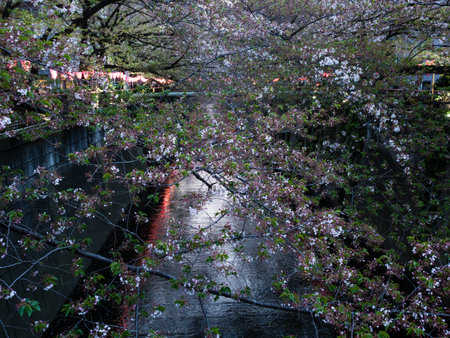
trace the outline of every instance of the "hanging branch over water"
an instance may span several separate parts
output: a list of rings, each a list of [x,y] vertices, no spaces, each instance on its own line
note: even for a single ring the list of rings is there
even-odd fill
[[[101,142],[70,154],[57,150],[64,156],[64,169],[71,168],[78,174],[64,177],[60,168],[44,168],[29,158],[37,174],[29,178],[15,168],[0,168],[0,268],[7,272],[0,294],[14,319],[0,318],[5,333],[16,319],[26,330],[43,329],[48,318],[40,317],[37,297],[46,297],[48,289],[58,284],[58,273],[83,277],[83,286],[94,294],[68,300],[62,309],[80,319],[68,334],[102,335],[107,325],[103,318],[89,321],[90,311],[102,303],[136,301],[140,276],[147,274],[158,276],[190,290],[203,293],[203,287],[193,283],[199,258],[193,266],[175,260],[177,255],[208,254],[208,267],[220,273],[210,286],[234,272],[232,258],[246,263],[248,258],[275,260],[278,256],[289,257],[289,274],[278,271],[270,286],[285,305],[263,302],[213,286],[206,289],[211,295],[229,298],[257,306],[309,314],[334,327],[339,335],[446,335],[446,308],[448,237],[446,229],[448,176],[443,170],[448,162],[448,119],[442,106],[448,101],[445,74],[428,93],[411,97],[421,79],[404,76],[410,71],[444,72],[448,71],[447,4],[441,1],[308,1],[304,0],[186,1],[39,1],[10,1],[1,6],[0,35],[1,62],[0,69],[0,131],[5,145],[47,139],[62,131],[83,128],[102,131]],[[145,208],[158,202],[160,190],[173,175],[176,182],[192,175],[203,181],[212,195],[216,187],[223,186],[229,197],[227,216],[252,222],[251,235],[232,222],[214,222],[198,230],[170,223],[165,236],[148,245],[138,231],[150,222]],[[178,81],[172,83],[175,88],[204,94],[199,104],[185,99],[170,103],[167,91],[156,100],[151,87],[139,86],[127,91],[125,84],[109,81],[105,64],[121,67],[126,71],[150,70]],[[143,265],[116,250],[108,256],[89,251],[90,239],[87,229],[96,217],[109,229],[122,229],[121,248],[137,254]],[[76,261],[39,269],[39,263],[57,251],[72,251]],[[85,268],[81,258],[88,258],[109,266],[114,281],[103,281],[103,274]],[[44,75],[45,67],[67,75],[86,70],[91,76],[68,81],[63,76],[54,78]],[[258,238],[257,253],[240,247],[240,239]],[[172,275],[154,267],[169,260],[176,266]],[[201,209],[207,199],[194,193],[190,202]],[[137,230],[133,231],[118,226],[117,217]],[[200,176],[204,171],[217,180],[214,185]],[[15,269],[25,258],[32,269]],[[125,209],[118,201],[124,195],[131,204]],[[295,278],[311,283],[308,291]]]
[[[87,251],[72,247],[66,243],[53,241],[45,238],[41,235],[19,226],[12,224],[7,225],[2,222],[1,221],[0,226],[11,230],[18,234],[29,236],[51,246],[58,248],[58,250],[66,250],[74,253],[82,257],[87,258],[104,263],[109,265],[116,262],[115,260]],[[207,293],[226,298],[261,307],[292,312],[311,314],[311,310],[306,308],[294,308],[282,305],[259,301],[251,298],[235,295],[218,290],[210,288],[206,289]],[[148,273],[151,275],[157,276],[170,281],[173,283],[179,283],[181,287],[183,285],[180,280],[175,276],[159,270],[150,269],[146,267],[126,264],[127,269],[138,274],[143,273]],[[55,252],[54,250],[40,258],[43,260],[47,258],[47,256]]]

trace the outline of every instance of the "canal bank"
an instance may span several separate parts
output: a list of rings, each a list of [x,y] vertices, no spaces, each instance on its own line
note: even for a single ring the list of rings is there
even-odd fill
[[[23,192],[34,187],[39,176],[38,172],[43,170],[60,175],[57,184],[49,185],[46,195],[14,200],[8,207],[12,210],[21,210],[23,214],[21,225],[1,223],[0,226],[7,231],[11,255],[3,258],[0,273],[1,287],[14,286],[15,297],[0,297],[0,306],[2,334],[11,337],[24,337],[41,336],[41,332],[33,329],[33,324],[44,318],[49,322],[60,314],[63,306],[72,300],[80,281],[82,274],[73,273],[71,265],[81,257],[83,266],[89,267],[94,260],[80,256],[76,249],[65,248],[62,241],[52,241],[45,237],[56,223],[50,223],[43,220],[42,215],[55,220],[73,219],[73,226],[67,229],[62,228],[58,238],[65,241],[66,237],[77,238],[84,236],[90,239],[83,248],[86,252],[97,253],[107,246],[111,237],[118,237],[114,225],[119,224],[122,218],[121,210],[130,204],[130,194],[121,183],[110,183],[110,188],[116,190],[111,204],[95,210],[97,216],[87,218],[75,217],[78,205],[74,204],[61,208],[51,196],[57,196],[62,191],[82,191],[91,192],[101,177],[93,175],[93,180],[87,180],[90,169],[88,165],[76,165],[69,160],[70,154],[81,151],[89,147],[101,146],[103,139],[103,132],[99,129],[91,129],[79,127],[56,133],[45,139],[39,139],[28,142],[12,138],[2,139],[0,143],[0,176],[6,181],[9,172],[18,173],[24,178],[16,186],[17,190]],[[30,315],[24,316],[17,309],[17,298],[35,300],[40,307]],[[124,161],[119,170],[130,171],[132,166],[126,161],[142,154],[142,149],[134,148],[122,153]],[[23,243],[24,240],[36,241],[36,247],[43,251],[41,259],[37,250],[24,250],[19,244],[13,249],[13,245]],[[54,282],[51,287],[45,284],[45,278],[50,276]]]

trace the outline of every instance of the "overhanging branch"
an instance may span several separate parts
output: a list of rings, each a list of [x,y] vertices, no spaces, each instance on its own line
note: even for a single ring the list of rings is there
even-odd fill
[[[80,256],[108,264],[114,263],[115,261],[106,257],[87,251],[78,249],[63,242],[59,242],[51,239],[44,238],[44,236],[20,226],[12,224],[8,225],[0,222],[1,227],[15,232],[16,233],[35,238],[35,239],[43,241],[47,244],[55,247],[59,247],[63,250],[70,251]],[[261,307],[285,311],[300,313],[310,314],[312,310],[304,307],[300,308],[289,307],[284,305],[264,302],[249,298],[235,295],[211,288],[209,288],[205,291],[210,294],[226,298]],[[126,264],[128,270],[136,272],[146,272],[152,275],[158,276],[167,280],[180,283],[182,285],[181,281],[175,276],[159,270],[149,269],[145,269],[141,266],[132,265]]]
[[[83,250],[78,249],[67,245],[66,243],[44,238],[42,235],[17,225],[0,222],[0,227],[14,231],[16,233],[32,237],[39,240],[43,240],[46,244],[72,252],[80,256],[98,261],[109,264],[114,263],[115,261],[106,257]],[[260,307],[284,311],[306,314],[310,315],[315,313],[312,308],[304,307],[294,307],[262,301],[225,292],[211,288],[207,288],[206,293],[230,299],[244,303]],[[146,272],[152,275],[183,285],[179,278],[175,276],[159,270],[149,269],[139,266],[126,264],[128,270],[136,272]],[[400,313],[405,314],[420,314],[430,316],[450,317],[450,314],[442,313],[427,313],[429,312],[416,313],[398,310],[391,310],[387,312],[391,314],[396,314]]]

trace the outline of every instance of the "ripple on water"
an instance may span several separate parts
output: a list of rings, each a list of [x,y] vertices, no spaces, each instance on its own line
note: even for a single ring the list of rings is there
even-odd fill
[[[223,298],[215,302],[211,296],[203,300],[204,314],[197,296],[188,294],[183,290],[172,290],[168,281],[153,276],[145,286],[146,296],[140,303],[140,309],[152,314],[155,304],[164,306],[165,311],[158,316],[151,316],[139,319],[139,335],[145,336],[151,329],[171,337],[204,337],[204,332],[208,325],[219,328],[222,337],[280,337],[290,335],[298,337],[316,337],[318,332],[320,337],[333,337],[332,331],[316,320],[317,332],[309,315],[284,312],[250,305]],[[152,221],[153,227],[149,236],[149,242],[165,237],[168,219],[173,218],[186,224],[194,230],[198,225],[205,226],[211,223],[215,213],[229,204],[224,194],[216,193],[207,202],[202,211],[193,212],[189,208],[189,199],[185,196],[200,191],[206,192],[206,187],[198,180],[193,177],[188,177],[176,188],[171,188],[162,195],[162,207]],[[235,257],[230,257],[230,260],[239,273],[239,278],[230,277],[219,281],[228,282],[233,287],[237,289],[247,285],[253,290],[252,297],[265,301],[279,302],[269,289],[272,282],[272,276],[282,269],[288,272],[291,258],[284,256],[265,261],[255,260],[250,263],[243,262]],[[185,258],[196,262],[195,269],[213,277],[218,275],[205,261],[208,253],[192,253]],[[244,248],[250,254],[255,254],[260,239],[255,238],[243,241]],[[225,217],[209,231],[216,232],[226,221],[249,228],[249,224]],[[175,262],[166,262],[161,266],[162,270],[178,276],[179,269]],[[186,300],[185,306],[180,308],[175,305],[175,301],[182,297]],[[133,329],[135,323],[131,322],[128,328]]]

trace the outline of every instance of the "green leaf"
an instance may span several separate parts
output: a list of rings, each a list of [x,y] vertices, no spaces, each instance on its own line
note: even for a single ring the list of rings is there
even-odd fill
[[[157,204],[159,202],[159,198],[158,194],[151,194],[147,196],[148,201],[149,200],[154,202],[153,203]]]
[[[20,316],[23,317],[24,313],[28,315],[28,317],[30,317],[34,311],[41,311],[40,304],[35,300],[30,300],[27,298],[18,309]]]
[[[119,274],[121,271],[121,264],[118,262],[114,262],[110,264],[110,268],[112,273],[115,275]]]
[[[219,335],[220,333],[220,331],[218,327],[213,327],[210,329],[210,333],[212,334],[216,334]]]
[[[67,303],[62,306],[61,311],[62,312],[64,313],[66,317],[71,314],[73,314],[74,310],[72,306],[72,305]]]
[[[220,288],[220,292],[224,294],[229,294],[227,295],[231,294],[231,289],[227,286],[223,286]]]

